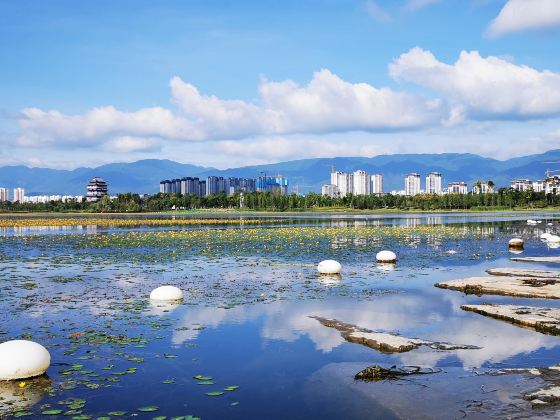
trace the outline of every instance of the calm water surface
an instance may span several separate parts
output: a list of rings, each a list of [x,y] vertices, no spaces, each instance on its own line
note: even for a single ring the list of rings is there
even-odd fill
[[[538,239],[540,233],[560,231],[559,214],[532,214],[502,214],[271,216],[255,224],[219,226],[151,226],[117,227],[75,226],[2,228],[0,247],[0,342],[23,337],[44,344],[53,356],[48,376],[28,381],[22,390],[17,383],[0,383],[0,417],[62,410],[59,416],[83,418],[142,418],[192,416],[206,419],[239,418],[468,418],[550,416],[560,415],[555,409],[534,410],[522,396],[542,386],[540,379],[519,374],[498,376],[485,373],[504,368],[547,367],[560,362],[560,339],[460,310],[462,303],[507,303],[560,307],[560,302],[492,296],[479,297],[433,287],[437,281],[481,275],[490,267],[555,268],[551,265],[512,263],[506,242],[514,235],[526,240],[524,255],[560,255],[560,249],[551,249]],[[436,341],[475,345],[481,349],[440,351],[423,348],[400,354],[385,354],[344,340],[338,331],[322,325],[311,316],[333,318],[365,328]],[[442,369],[440,373],[372,383],[353,380],[355,373],[372,364],[422,366]],[[182,305],[155,305],[147,299],[152,288],[172,283],[186,292]],[[341,279],[317,276],[315,264],[330,257],[343,264]],[[383,249],[393,249],[400,258],[395,266],[377,266],[374,254]],[[526,218],[544,220],[538,226],[526,226]]]

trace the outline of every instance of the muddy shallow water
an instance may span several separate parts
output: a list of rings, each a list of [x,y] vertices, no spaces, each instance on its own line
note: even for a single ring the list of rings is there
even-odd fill
[[[560,307],[560,300],[551,300],[469,295],[434,287],[435,282],[484,275],[487,268],[503,267],[560,269],[560,265],[513,262],[506,243],[513,235],[525,238],[524,256],[559,256],[560,249],[549,248],[537,237],[545,231],[560,232],[560,214],[523,215],[502,213],[481,215],[299,216],[260,218],[258,223],[218,225],[150,225],[139,220],[137,225],[22,226],[2,228],[0,247],[0,341],[21,338],[34,340],[48,347],[53,360],[47,376],[18,383],[0,383],[0,416],[58,416],[70,418],[190,416],[205,418],[429,418],[544,417],[560,416],[560,407],[533,408],[524,396],[544,386],[541,378],[520,373],[497,375],[503,369],[545,367],[560,363],[560,338],[461,310],[460,305],[488,303]],[[480,348],[443,351],[422,347],[405,353],[387,354],[345,340],[338,331],[325,327],[312,317],[335,319],[361,328],[438,342],[459,343]],[[405,365],[439,368],[437,373],[376,382],[356,381],[353,375],[373,363],[384,366]],[[163,284],[174,284],[186,292],[182,305],[152,304],[147,297],[152,289]],[[320,277],[315,264],[326,258],[335,258],[343,264],[342,277]],[[375,254],[382,249],[392,249],[400,258],[395,266],[376,265]],[[526,218],[543,220],[542,224],[527,227]]]

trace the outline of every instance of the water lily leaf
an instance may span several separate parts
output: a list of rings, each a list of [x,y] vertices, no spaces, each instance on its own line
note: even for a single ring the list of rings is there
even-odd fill
[[[157,406],[145,406],[147,407],[142,407],[138,409],[138,411],[143,412],[153,412],[159,410],[159,407]]]
[[[220,391],[215,391],[213,392],[209,392],[205,394],[208,396],[220,396],[224,394],[224,392]]]
[[[64,410],[57,409],[53,409],[51,410],[46,410],[41,413],[43,415],[57,415],[62,413],[63,411]]]
[[[128,413],[125,411],[112,411],[107,414],[110,416],[120,417],[125,415]]]

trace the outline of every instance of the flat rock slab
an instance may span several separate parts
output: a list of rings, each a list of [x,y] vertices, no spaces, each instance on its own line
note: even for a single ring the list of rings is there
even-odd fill
[[[462,305],[460,309],[477,313],[486,316],[510,322],[519,325],[531,328],[542,333],[554,335],[560,335],[560,309],[510,305],[482,304],[484,305]]]
[[[553,263],[560,263],[560,256],[548,256],[546,257],[515,257],[511,258],[512,261],[525,262],[532,262]]]
[[[531,298],[541,298],[560,299],[560,279],[517,277],[503,277],[493,276],[491,277],[473,277],[464,279],[441,282],[435,284],[436,287],[453,290],[461,291],[467,294],[486,295],[500,295]]]
[[[547,368],[511,369],[505,369],[498,372],[498,374],[523,374],[535,376],[541,378],[545,386],[542,388],[525,395],[525,398],[535,407],[557,406],[560,405],[560,365],[555,365]]]
[[[310,317],[315,319],[325,326],[336,329],[341,332],[341,336],[346,340],[350,342],[360,344],[385,353],[398,353],[407,352],[422,346],[426,346],[433,349],[442,350],[473,349],[479,349],[479,347],[466,345],[458,345],[440,342],[435,342],[414,338],[408,338],[396,334],[383,332],[376,332],[338,321],[333,319],[329,319],[318,317]]]
[[[560,271],[552,270],[533,270],[529,269],[509,268],[492,268],[485,271],[489,274],[496,276],[525,277],[534,278],[543,278],[560,279]]]

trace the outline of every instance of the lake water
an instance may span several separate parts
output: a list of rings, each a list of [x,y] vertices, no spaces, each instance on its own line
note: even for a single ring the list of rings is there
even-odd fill
[[[560,339],[459,309],[465,303],[509,303],[560,308],[560,301],[469,295],[433,287],[438,281],[483,275],[489,267],[554,268],[553,264],[512,263],[507,241],[515,235],[525,238],[524,256],[560,255],[560,250],[547,247],[538,237],[544,231],[560,231],[560,214],[487,213],[482,214],[312,215],[229,216],[233,223],[154,224],[152,215],[127,225],[98,224],[87,218],[46,227],[18,217],[19,227],[3,227],[0,232],[0,341],[27,338],[47,346],[53,361],[46,377],[28,380],[22,389],[17,382],[0,383],[0,416],[38,416],[46,412],[80,418],[142,418],[190,416],[206,419],[289,418],[467,418],[549,416],[560,415],[555,408],[534,409],[523,396],[544,385],[540,378],[522,374],[492,375],[499,369],[545,367],[560,363]],[[422,348],[399,354],[387,354],[344,340],[339,331],[321,325],[313,316],[332,318],[364,328],[434,341],[474,345],[481,348],[447,351]],[[373,364],[438,368],[437,373],[376,382],[355,381],[354,374]],[[148,300],[151,289],[164,284],[174,284],[186,293],[182,305],[155,305]],[[341,278],[320,277],[315,270],[317,262],[332,258],[344,265]],[[375,254],[384,248],[395,251],[399,259],[395,266],[376,265]],[[527,217],[544,221],[535,227],[526,225]]]

